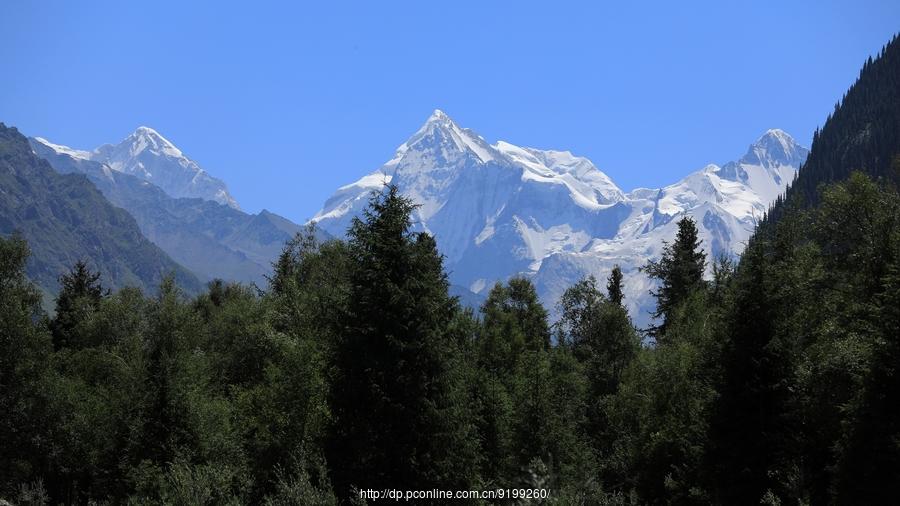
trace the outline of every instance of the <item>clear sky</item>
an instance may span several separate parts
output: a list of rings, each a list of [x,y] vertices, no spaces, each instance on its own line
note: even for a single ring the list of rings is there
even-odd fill
[[[391,1],[255,2],[133,1],[95,2],[8,0],[0,4],[0,120],[24,132],[82,149],[121,140],[141,124],[157,129],[212,174],[223,179],[246,211],[268,209],[300,222],[312,216],[335,189],[375,169],[438,107],[491,142],[498,140],[544,149],[565,149],[589,158],[622,188],[665,185],[706,164],[737,159],[766,128],[781,127],[805,144],[858,74],[865,57],[876,53],[900,27],[900,2],[893,0],[811,1],[609,2]]]

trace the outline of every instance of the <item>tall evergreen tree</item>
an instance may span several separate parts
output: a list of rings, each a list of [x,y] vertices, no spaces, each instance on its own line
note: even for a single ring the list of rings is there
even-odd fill
[[[693,291],[703,287],[703,275],[706,264],[705,252],[701,249],[696,224],[692,218],[687,216],[678,221],[678,231],[674,243],[665,245],[661,258],[657,261],[649,261],[642,269],[651,278],[659,281],[659,288],[651,292],[657,301],[656,309],[652,314],[653,318],[662,321],[648,329],[649,334],[658,339],[665,336],[666,328],[676,308],[688,298]]]
[[[607,296],[611,302],[618,305],[622,305],[624,300],[623,287],[623,275],[621,269],[617,263],[613,268],[608,278],[607,285]]]
[[[350,276],[351,284],[345,330],[334,350],[336,375],[332,396],[335,423],[328,456],[337,493],[345,498],[353,485],[365,488],[466,488],[473,466],[466,458],[470,441],[459,407],[451,404],[455,378],[452,368],[456,351],[447,329],[458,309],[456,301],[448,295],[448,283],[434,239],[425,233],[411,233],[409,217],[415,206],[392,185],[372,197],[363,218],[354,220],[349,231]]]
[[[50,326],[53,336],[54,344],[57,349],[65,347],[77,348],[92,344],[78,341],[75,327],[97,309],[103,297],[109,295],[100,282],[100,273],[91,271],[84,261],[78,260],[69,272],[59,278],[60,290],[56,299],[55,314]]]

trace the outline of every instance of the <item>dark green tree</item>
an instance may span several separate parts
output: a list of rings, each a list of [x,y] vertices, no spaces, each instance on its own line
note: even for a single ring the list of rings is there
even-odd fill
[[[346,498],[352,485],[367,488],[466,488],[470,480],[474,462],[466,462],[471,440],[461,406],[453,406],[455,342],[446,330],[459,309],[455,299],[448,296],[448,284],[434,240],[429,234],[411,232],[410,216],[415,206],[392,185],[373,196],[362,219],[355,219],[349,230],[349,264],[350,292],[344,330],[334,350],[335,379],[331,397],[334,421],[328,456],[337,494]]]
[[[343,331],[350,285],[350,256],[345,242],[334,240],[322,242],[318,241],[315,227],[311,224],[304,232],[300,233],[287,243],[274,265],[274,272],[269,281],[269,293],[273,308],[274,327],[279,331],[299,338],[304,337],[316,340],[318,345],[327,353],[339,334]]]
[[[586,364],[592,396],[596,398],[615,393],[620,377],[637,352],[639,340],[627,312],[621,305],[606,298],[600,291],[595,278],[590,276],[568,288],[560,299],[559,308],[560,318],[556,325],[559,332],[559,340],[572,347],[576,358]]]
[[[482,307],[482,324],[475,343],[480,374],[479,383],[475,385],[477,422],[483,453],[487,458],[481,474],[488,483],[530,486],[537,480],[560,490],[582,490],[595,482],[595,464],[586,433],[586,404],[587,390],[582,364],[574,358],[569,346],[551,346],[547,312],[540,303],[533,285],[528,279],[516,277],[503,284],[495,285]]]
[[[507,284],[497,283],[491,290],[481,308],[483,324],[479,341],[481,357],[492,364],[484,364],[491,370],[507,370],[514,365],[519,355],[526,350],[536,351],[549,349],[550,343],[550,330],[547,320],[547,313],[541,304],[532,283],[525,278],[513,277]]]
[[[889,253],[892,258],[882,279],[882,288],[876,296],[876,306],[879,337],[873,346],[870,375],[866,379],[861,394],[852,404],[852,416],[848,422],[849,429],[839,444],[838,464],[833,491],[835,504],[887,504],[897,502],[900,497],[900,392],[900,331],[900,241],[900,227],[890,233],[892,245]]]
[[[648,333],[657,339],[664,338],[667,326],[679,304],[683,303],[693,292],[704,286],[703,275],[706,264],[705,252],[701,249],[696,225],[692,218],[687,216],[678,221],[678,231],[674,243],[665,244],[661,258],[655,261],[651,260],[642,269],[649,277],[659,282],[659,287],[650,293],[657,299],[656,310],[651,314],[654,319],[662,321],[648,329]]]
[[[556,325],[560,342],[571,348],[574,357],[580,362],[585,380],[586,397],[585,402],[585,420],[583,432],[592,445],[595,456],[599,459],[612,454],[612,446],[616,436],[611,429],[608,414],[608,410],[613,397],[618,391],[624,373],[639,352],[639,338],[624,307],[620,304],[607,299],[599,290],[595,278],[589,276],[566,290],[559,303],[560,318]],[[610,473],[604,470],[603,476],[610,482]]]
[[[4,414],[0,420],[0,496],[13,497],[20,485],[30,483],[37,479],[46,468],[52,451],[49,434],[54,426],[55,415],[51,409],[49,400],[52,396],[45,373],[52,349],[50,337],[44,325],[40,303],[40,292],[25,278],[25,267],[29,252],[26,242],[18,235],[8,238],[0,237],[0,410]]]
[[[622,305],[624,300],[623,287],[623,275],[620,266],[615,264],[607,280],[607,296],[611,302],[618,305]]]
[[[55,315],[50,324],[54,345],[57,349],[66,347],[71,348],[79,348],[95,344],[80,340],[75,328],[96,311],[101,301],[109,292],[104,290],[100,281],[100,273],[91,271],[84,261],[78,260],[69,273],[64,274],[59,278],[60,290],[56,300]]]

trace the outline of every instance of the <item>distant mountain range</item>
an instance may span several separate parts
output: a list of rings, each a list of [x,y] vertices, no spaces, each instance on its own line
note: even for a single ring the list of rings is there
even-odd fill
[[[392,182],[419,205],[413,218],[417,229],[435,234],[455,293],[466,305],[477,306],[494,283],[518,274],[532,278],[544,303],[552,309],[564,289],[588,274],[604,279],[616,263],[625,273],[626,302],[637,323],[644,324],[653,302],[649,295],[652,284],[637,268],[659,255],[664,242],[674,238],[678,218],[691,215],[698,223],[703,244],[710,258],[739,255],[759,219],[792,180],[809,151],[777,128],[763,133],[738,160],[721,165],[709,165],[663,188],[624,191],[587,159],[562,151],[528,148],[501,141],[490,144],[472,130],[461,128],[443,112],[435,111],[422,127],[397,149],[394,157],[377,170],[337,190],[312,219],[324,237],[343,237],[353,217],[360,216],[372,193]],[[180,270],[190,286],[216,278],[262,284],[284,243],[303,227],[265,210],[255,215],[243,212],[222,181],[213,177],[155,130],[142,126],[118,144],[102,146],[92,151],[78,150],[37,137],[29,139],[32,165],[55,169],[56,175],[83,174],[90,181],[109,203],[127,212],[117,223],[135,224],[139,231],[133,242],[144,248],[151,243],[165,254],[156,262]],[[52,262],[43,260],[42,282],[56,277],[64,267],[80,257],[66,253]],[[154,276],[115,276],[117,284],[135,278],[143,286],[154,283]],[[8,214],[2,233],[25,223],[24,218]],[[79,253],[94,258],[88,250]]]
[[[520,147],[503,141],[490,144],[472,130],[461,128],[443,112],[436,110],[420,129],[397,149],[395,156],[381,168],[337,190],[311,220],[333,236],[343,236],[352,218],[361,213],[371,193],[391,182],[420,205],[413,219],[419,229],[435,234],[452,282],[484,295],[494,282],[519,274],[532,278],[546,307],[553,308],[564,289],[588,274],[604,279],[616,263],[625,271],[627,304],[637,322],[644,323],[653,303],[648,293],[652,284],[637,268],[659,255],[664,241],[673,239],[679,217],[687,215],[697,220],[703,244],[710,257],[739,255],[759,219],[792,179],[809,152],[781,130],[768,130],[737,160],[720,166],[710,165],[669,186],[656,189],[641,188],[626,193],[587,159],[567,152]]]
[[[179,263],[196,274],[203,281],[219,278],[264,285],[266,276],[286,241],[303,228],[299,225],[265,210],[255,215],[242,212],[221,181],[210,176],[194,162],[182,155],[181,151],[155,131],[146,127],[140,127],[120,144],[103,146],[91,153],[56,144],[39,137],[30,139],[32,149],[60,173],[78,173],[86,175],[110,202],[131,214],[146,237]],[[183,197],[196,194],[199,198]]]
[[[91,151],[73,149],[66,146],[57,145],[39,137],[34,139],[59,153],[64,154],[76,159],[94,161],[106,165],[115,172],[128,174],[153,184],[174,198],[199,198],[224,204],[235,209],[240,209],[236,201],[229,193],[224,182],[211,176],[195,162],[186,156],[173,144],[152,128],[141,126],[118,144],[105,144]]]
[[[135,286],[146,291],[154,291],[165,275],[174,274],[177,283],[190,294],[198,292],[202,285],[196,276],[177,263],[144,236],[133,217],[127,212],[111,204],[86,177],[76,174],[59,174],[45,161],[35,155],[27,139],[14,128],[10,128],[0,123],[0,235],[7,236],[17,232],[28,241],[31,253],[27,267],[28,274],[43,290],[46,296],[56,293],[58,276],[69,270],[76,261],[85,260],[104,274],[104,285],[113,288]]]

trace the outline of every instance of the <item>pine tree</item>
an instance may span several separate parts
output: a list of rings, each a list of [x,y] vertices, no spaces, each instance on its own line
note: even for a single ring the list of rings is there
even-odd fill
[[[392,185],[374,195],[362,219],[355,219],[349,231],[350,292],[344,330],[334,351],[337,376],[332,391],[334,426],[328,459],[332,471],[337,494],[345,498],[353,484],[362,488],[405,488],[409,489],[466,488],[474,466],[466,457],[471,441],[459,407],[451,404],[456,378],[452,368],[457,351],[447,329],[458,309],[456,301],[448,295],[448,283],[434,239],[426,233],[410,233],[410,215],[415,206]]]
[[[607,283],[607,292],[609,300],[613,303],[622,306],[624,297],[623,290],[623,275],[619,265],[615,265],[610,274]]]
[[[92,272],[84,261],[78,260],[70,272],[61,276],[59,282],[61,288],[56,300],[55,316],[51,323],[54,344],[57,349],[66,347],[79,348],[93,344],[80,339],[76,329],[79,323],[85,320],[92,312],[96,311],[102,299],[110,293],[101,286],[99,272]]]
[[[662,321],[657,325],[648,328],[648,333],[659,340],[665,336],[667,326],[676,308],[688,298],[692,292],[704,286],[703,275],[706,264],[705,252],[701,248],[696,225],[692,218],[687,216],[678,221],[678,230],[675,242],[671,244],[665,244],[661,258],[657,261],[650,261],[641,269],[651,278],[659,281],[660,287],[650,293],[657,299],[657,308],[652,314],[653,318]]]

